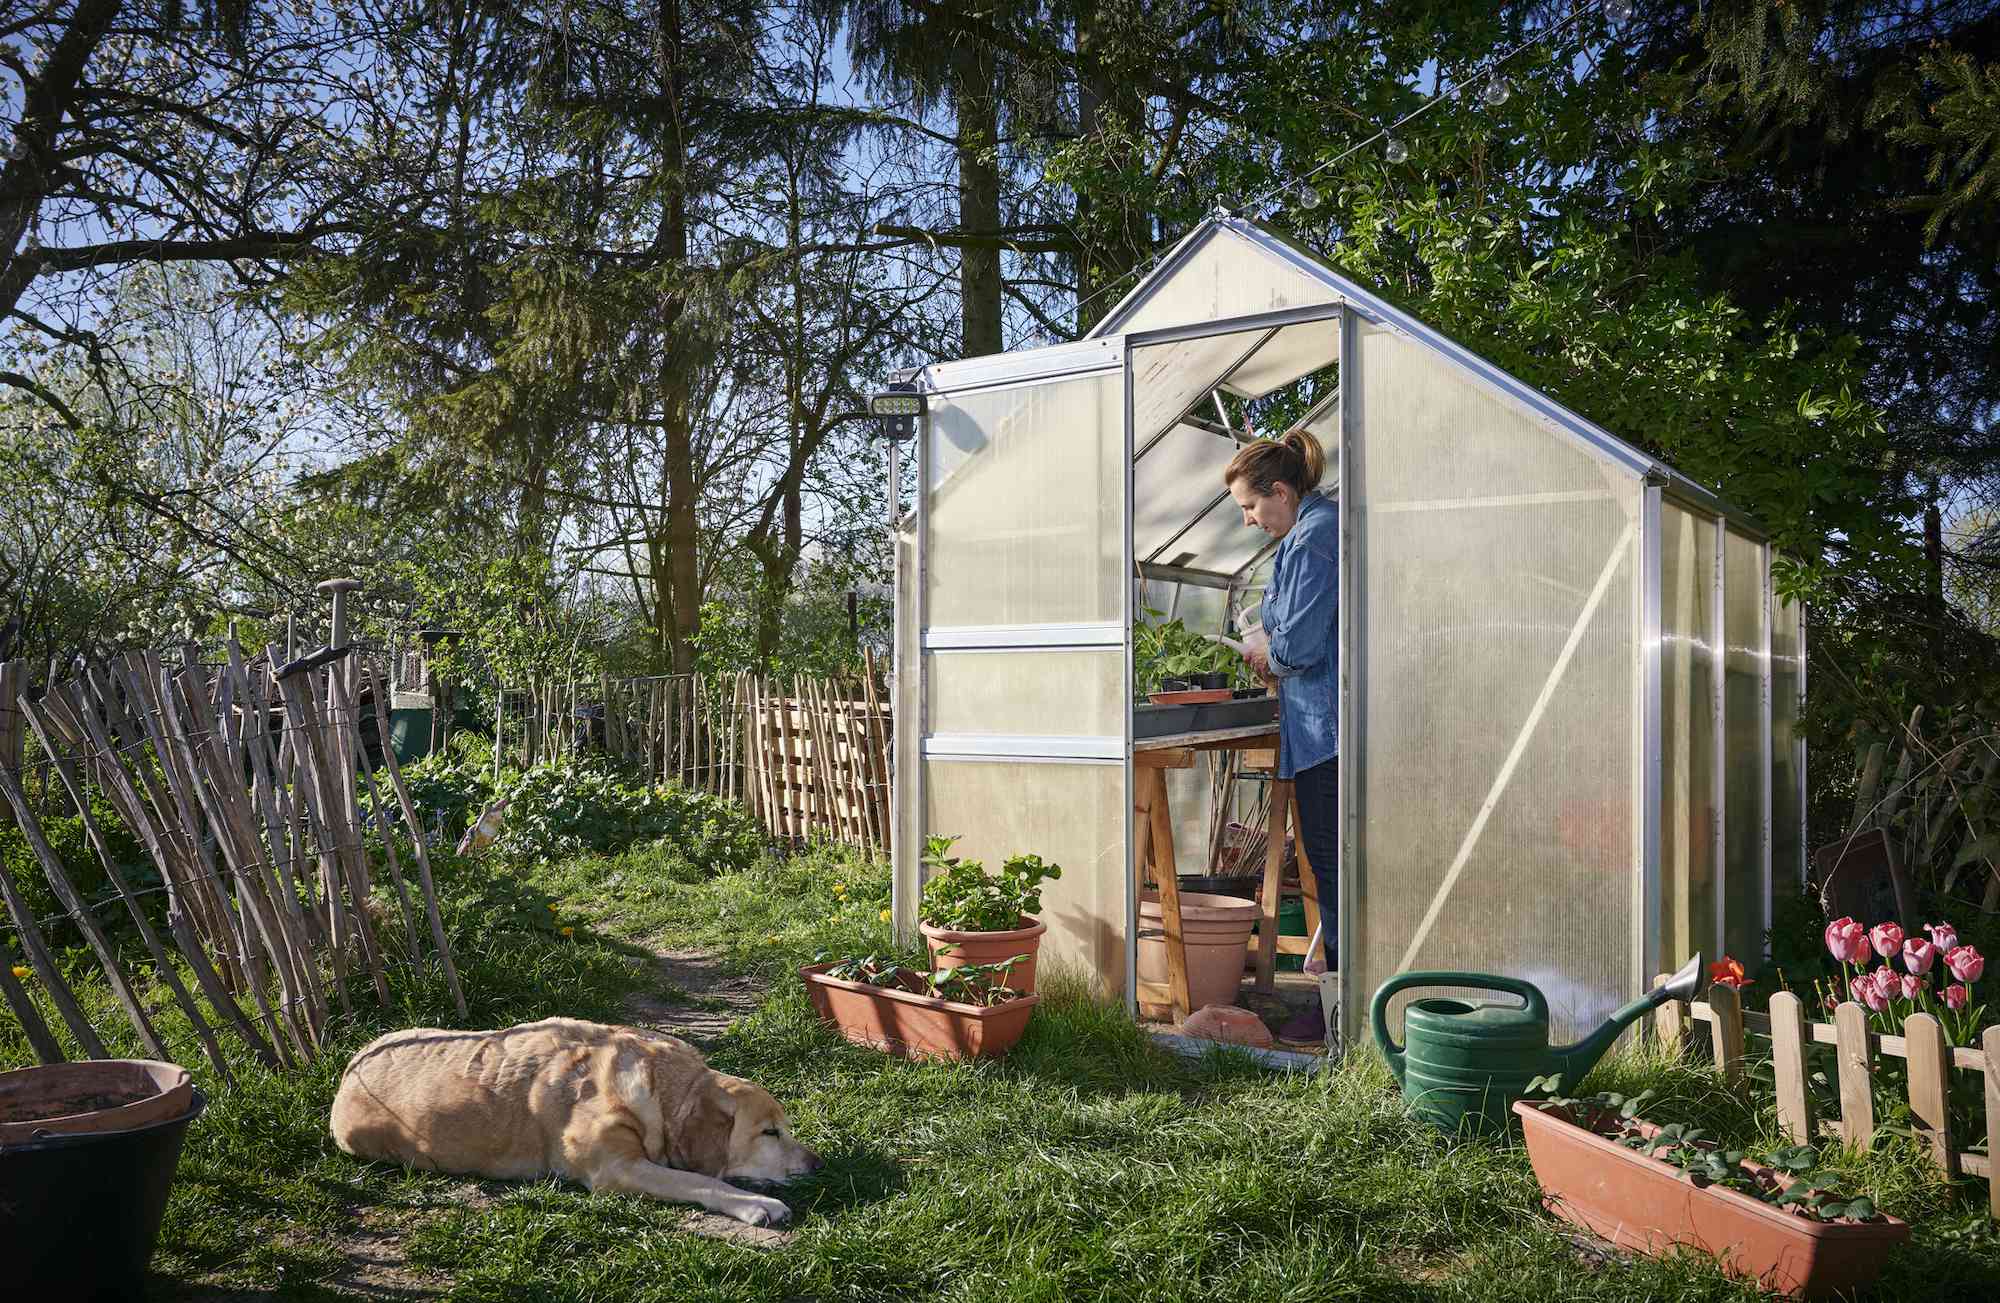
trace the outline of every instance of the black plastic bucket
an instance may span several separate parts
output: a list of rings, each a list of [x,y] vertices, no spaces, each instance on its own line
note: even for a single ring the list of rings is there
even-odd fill
[[[124,1300],[143,1298],[146,1267],[155,1246],[187,1128],[205,1109],[206,1098],[197,1087],[186,1114],[129,1131],[55,1135],[0,1149],[0,1267],[7,1277],[6,1297],[71,1301]]]

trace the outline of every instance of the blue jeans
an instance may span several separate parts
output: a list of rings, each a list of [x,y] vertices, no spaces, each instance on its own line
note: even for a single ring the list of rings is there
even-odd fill
[[[1329,971],[1338,971],[1339,839],[1337,757],[1296,773],[1294,780],[1298,812],[1298,838],[1316,882],[1325,955]]]

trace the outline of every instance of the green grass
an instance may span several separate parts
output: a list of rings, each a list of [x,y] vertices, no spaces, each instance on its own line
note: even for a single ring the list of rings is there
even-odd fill
[[[324,1123],[345,1053],[385,1027],[454,1022],[436,973],[401,974],[396,1008],[360,1016],[310,1069],[285,1073],[248,1070],[193,1129],[155,1264],[160,1298],[225,1286],[289,1298],[331,1297],[343,1239],[359,1225],[396,1236],[413,1270],[455,1298],[487,1300],[895,1299],[1751,1299],[1757,1295],[1698,1256],[1599,1266],[1580,1257],[1544,1212],[1522,1151],[1503,1144],[1451,1142],[1402,1116],[1387,1070],[1365,1050],[1323,1073],[1275,1075],[1228,1051],[1192,1063],[1164,1053],[1058,971],[1044,976],[1044,1002],[1018,1049],[997,1064],[910,1064],[848,1045],[817,1025],[792,970],[820,949],[885,950],[886,871],[850,856],[822,851],[707,882],[659,850],[533,867],[490,879],[452,866],[452,924],[477,1026],[558,1014],[613,1019],[629,991],[659,989],[644,959],[648,947],[707,947],[772,982],[769,999],[709,1053],[712,1064],[770,1086],[828,1166],[784,1193],[797,1212],[794,1242],[774,1251],[696,1237],[679,1230],[685,1209],[549,1183],[475,1183],[357,1163],[332,1148]],[[1844,1180],[1917,1224],[1917,1244],[1890,1262],[1883,1297],[2000,1298],[2000,1244],[1970,1183],[1951,1190],[1930,1176],[1915,1149],[1899,1141],[1873,1154],[1836,1156]],[[1630,1056],[1602,1067],[1588,1089],[1655,1089],[1654,1117],[1695,1121],[1741,1143],[1771,1145],[1767,1112],[1724,1090],[1706,1069]],[[0,1026],[0,1064],[27,1059]]]

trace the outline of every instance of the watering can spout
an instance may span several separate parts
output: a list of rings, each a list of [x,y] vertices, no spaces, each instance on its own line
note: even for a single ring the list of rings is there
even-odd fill
[[[1644,995],[1619,1009],[1596,1030],[1579,1042],[1552,1052],[1558,1063],[1562,1092],[1572,1092],[1615,1041],[1629,1026],[1669,1000],[1693,1001],[1700,992],[1705,971],[1703,954],[1698,954],[1666,981]]]

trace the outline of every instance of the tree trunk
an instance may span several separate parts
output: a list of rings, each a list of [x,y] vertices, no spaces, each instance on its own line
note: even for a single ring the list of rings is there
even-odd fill
[[[1080,133],[1105,151],[1105,171],[1126,171],[1136,160],[1131,157],[1144,107],[1137,93],[1141,69],[1130,76],[1117,76],[1106,62],[1106,50],[1116,46],[1111,28],[1123,15],[1111,11],[1115,6],[1083,6],[1077,21],[1078,87]],[[1119,294],[1104,290],[1124,280],[1143,257],[1150,240],[1149,214],[1128,203],[1114,201],[1101,205],[1086,188],[1077,195],[1076,226],[1083,244],[1076,257],[1076,285],[1080,306],[1076,328],[1079,335],[1089,330],[1117,301]],[[1115,152],[1106,142],[1121,125],[1125,132]]]
[[[1000,178],[995,155],[999,133],[999,100],[996,57],[988,44],[960,34],[956,62],[954,96],[958,125],[956,148],[960,183],[960,226],[962,231],[988,233],[1001,230]],[[962,293],[961,356],[974,357],[1002,351],[1002,278],[1000,249],[996,246],[988,248],[965,247],[960,250]]]
[[[701,598],[697,551],[698,542],[697,485],[690,399],[695,369],[675,340],[688,304],[680,293],[670,290],[663,298],[661,334],[669,352],[663,374],[665,573],[655,573],[662,637],[674,673],[686,673],[692,668],[695,636],[699,628]],[[654,252],[665,262],[685,268],[689,251],[687,207],[688,146],[682,115],[686,80],[682,66],[685,35],[680,0],[660,0],[656,58],[662,101],[667,107],[661,142],[662,162],[672,182]]]

